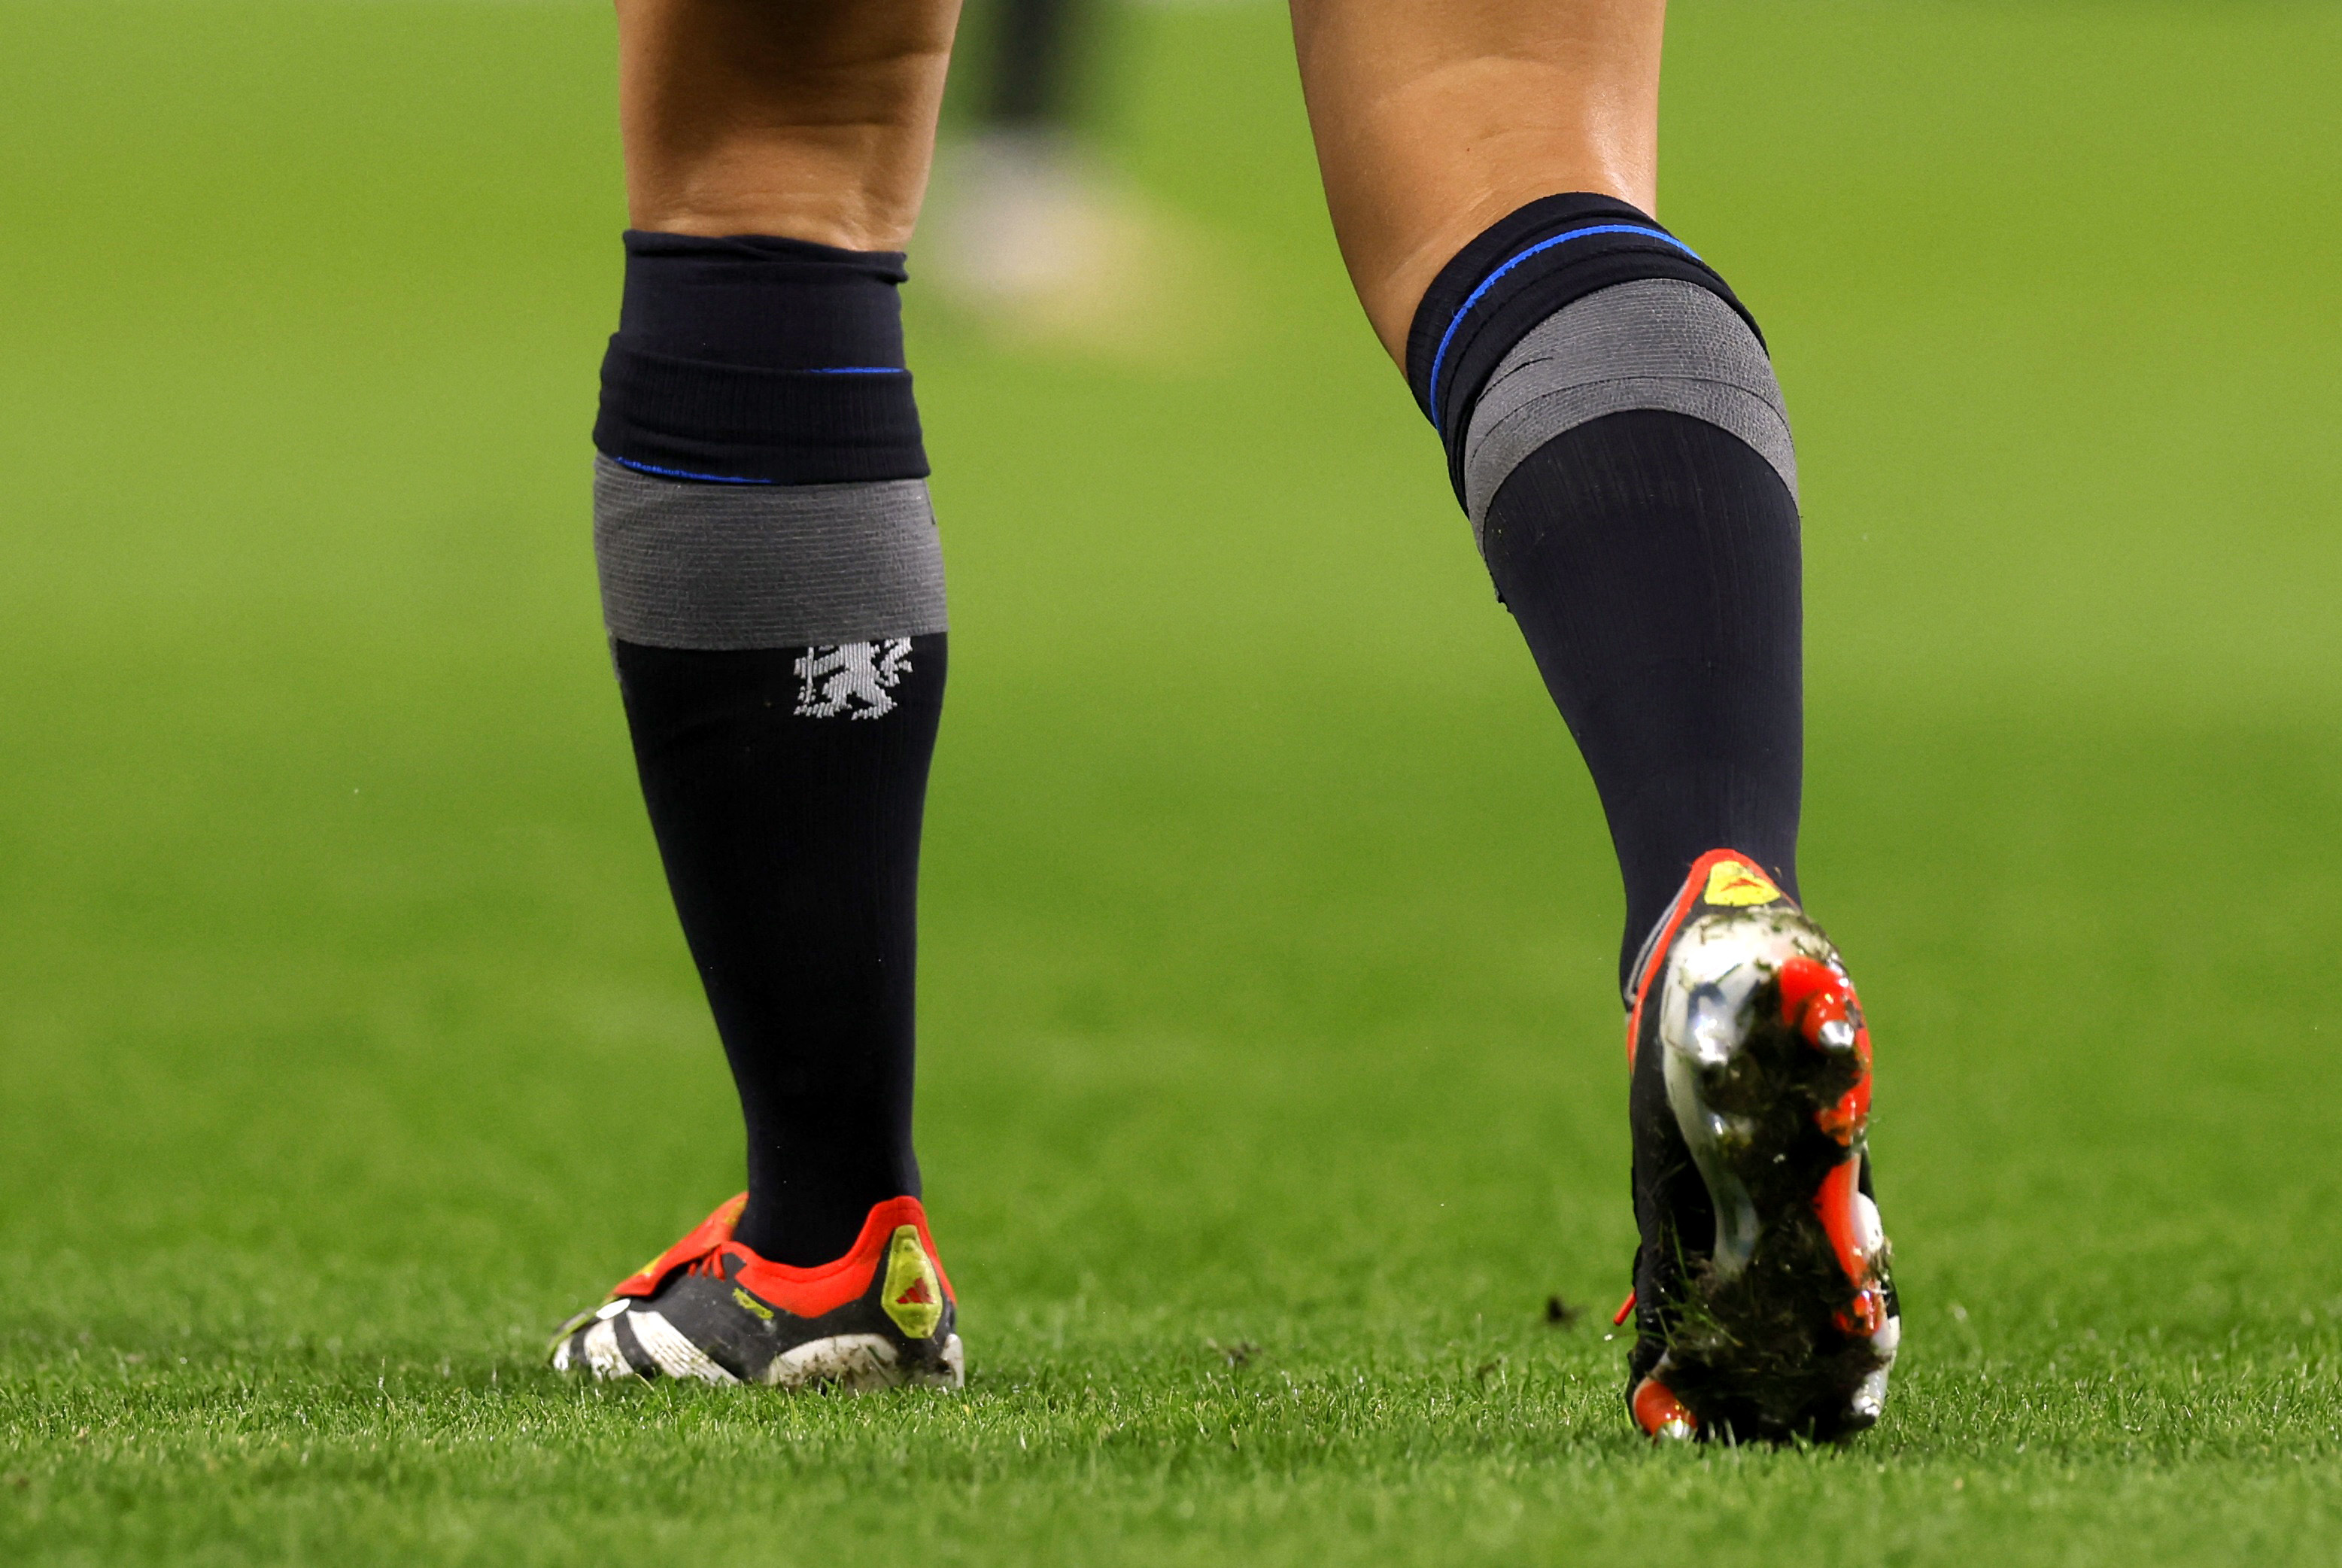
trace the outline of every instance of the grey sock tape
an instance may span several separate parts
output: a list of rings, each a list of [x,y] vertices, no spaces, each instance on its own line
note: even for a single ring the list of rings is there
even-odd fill
[[[1782,396],[1765,350],[1745,322],[1712,293],[1685,281],[1653,279],[1617,285],[1584,296],[1537,325],[1504,358],[1475,407],[1466,436],[1465,464],[1466,507],[1477,539],[1491,502],[1514,468],[1556,435],[1601,416],[1631,410],[1667,410],[1702,419],[1740,438],[1772,464],[1795,497],[1798,490],[1795,453]]]
[[[941,550],[926,485],[919,479],[802,485],[730,485],[676,481],[643,474],[602,456],[595,468],[595,540],[606,627],[616,638],[650,646],[716,650],[839,644],[942,632],[946,629]]]

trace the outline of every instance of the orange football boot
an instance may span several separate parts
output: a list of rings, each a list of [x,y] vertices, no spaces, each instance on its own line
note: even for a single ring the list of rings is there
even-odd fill
[[[956,1303],[916,1198],[895,1197],[872,1208],[852,1249],[836,1262],[806,1269],[769,1262],[732,1237],[747,1194],[728,1201],[681,1241],[615,1287],[606,1303],[572,1318],[555,1335],[549,1353],[555,1371],[583,1371],[598,1379],[675,1377],[795,1388],[826,1385],[856,1392],[906,1385],[956,1389],[964,1383],[963,1346],[955,1328]]]
[[[1636,1209],[1641,1237],[1628,1307],[1636,1321],[1626,1400],[1638,1426],[1656,1438],[1840,1439],[1879,1419],[1900,1333],[1887,1244],[1871,1190],[1867,1141],[1872,1044],[1855,988],[1832,943],[1750,856],[1718,849],[1700,857],[1637,964],[1626,995]]]

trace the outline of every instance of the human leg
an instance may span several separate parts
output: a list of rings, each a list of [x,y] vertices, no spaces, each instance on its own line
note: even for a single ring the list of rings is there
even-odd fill
[[[1702,852],[1728,843],[1749,850],[1794,894],[1801,746],[1800,610],[1795,459],[1779,392],[1752,317],[1718,275],[1653,220],[1662,0],[1586,0],[1530,8],[1484,0],[1295,0],[1296,36],[1336,233],[1371,320],[1433,421],[1500,595],[1516,616],[1603,793],[1628,888],[1628,957]]]
[[[636,229],[703,235],[758,235],[789,237],[850,250],[898,250],[912,234],[932,161],[935,132],[959,6],[954,0],[618,0],[620,110],[630,221]]]
[[[1627,898],[1619,973],[1631,1007],[1629,1051],[1689,1014],[1658,1006],[1706,935],[1739,943],[1773,990],[1742,995],[1718,1050],[1737,1063],[1778,1044],[1779,976],[1792,958],[1833,967],[1836,954],[1794,904],[1803,754],[1797,472],[1785,408],[1755,319],[1713,268],[1653,218],[1661,0],[1586,0],[1524,9],[1485,0],[1294,0],[1296,45],[1336,233],[1367,315],[1432,422],[1487,564],[1593,774],[1611,829]],[[1744,1432],[1847,1430],[1892,1348],[1882,1243],[1868,1245],[1853,1183],[1865,1171],[1860,1117],[1835,1111],[1857,1077],[1867,1107],[1867,1033],[1857,1074],[1836,1031],[1816,1073],[1773,1073],[1779,1103],[1829,1093],[1833,1121],[1766,1144],[1815,1190],[1829,1182],[1829,1213],[1771,1203],[1754,1262],[1728,1241],[1738,1168],[1701,1167],[1679,1122],[1713,1100],[1694,1075],[1680,1088],[1661,1071],[1681,1041],[1637,1052],[1635,1093],[1641,1322],[1636,1379],[1673,1377],[1704,1424]],[[1794,1316],[1792,1325],[1744,1323],[1767,1341],[1765,1370],[1693,1358],[1685,1322],[1725,1275],[1773,1280],[1755,1309]],[[1870,1313],[1855,1333],[1831,1321],[1845,1303]],[[1706,876],[1724,874],[1731,897],[1711,904]],[[1757,924],[1804,934],[1767,946]],[[1848,984],[1833,1017],[1860,1017]],[[1725,914],[1761,905],[1764,919],[1734,923]],[[1702,1256],[1706,1273],[1673,1266],[1686,1253]],[[1817,1255],[1838,1272],[1816,1285]]]
[[[926,1235],[911,1142],[916,884],[920,821],[947,658],[941,562],[896,293],[930,151],[954,0],[868,0],[856,6],[712,0],[621,0],[622,92],[632,213],[620,325],[605,361],[596,482],[596,544],[607,626],[652,825],[740,1094],[747,1136],[748,1191],[557,1341],[556,1360],[602,1372],[870,1383],[945,1374],[951,1303]]]
[[[1501,0],[1292,0],[1296,52],[1330,213],[1353,281],[1377,335],[1403,367],[1409,323],[1439,269],[1497,220],[1540,197],[1570,191],[1603,193],[1651,213],[1656,207],[1657,104],[1665,0],[1571,0],[1527,6]]]

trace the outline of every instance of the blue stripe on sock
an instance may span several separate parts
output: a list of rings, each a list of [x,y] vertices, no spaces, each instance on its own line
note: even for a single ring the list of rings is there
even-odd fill
[[[664,467],[625,458],[612,454],[604,453],[611,461],[628,469],[656,475],[710,483],[752,485],[769,485],[777,482],[767,479],[719,475]]]
[[[775,480],[715,474],[661,466],[605,453],[613,462],[631,470],[661,476],[706,483],[749,485],[767,485],[778,483]],[[876,366],[836,366],[832,367],[806,367],[797,373],[805,374],[846,375],[908,375],[907,369],[901,367]]]
[[[1499,279],[1525,261],[1546,250],[1568,241],[1606,234],[1631,234],[1661,240],[1698,262],[1702,259],[1686,245],[1660,229],[1642,225],[1618,224],[1590,226],[1567,232],[1529,246],[1490,273],[1456,310],[1436,349],[1428,382],[1426,400],[1436,432],[1445,437],[1445,430],[1441,427],[1438,397],[1439,378],[1447,347],[1466,315]]]

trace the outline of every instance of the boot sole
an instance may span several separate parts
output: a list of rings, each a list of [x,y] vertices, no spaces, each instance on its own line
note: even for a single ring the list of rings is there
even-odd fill
[[[1877,1420],[1897,1338],[1884,1239],[1872,1201],[1859,1190],[1869,1092],[1868,1041],[1851,987],[1819,934],[1792,911],[1755,910],[1711,917],[1686,934],[1671,963],[1659,1031],[1668,1102],[1714,1206],[1716,1239],[1707,1256],[1685,1260],[1683,1299],[1668,1309],[1665,1353],[1631,1399],[1639,1423],[1655,1435],[1714,1435],[1738,1440],[1843,1439]]]

